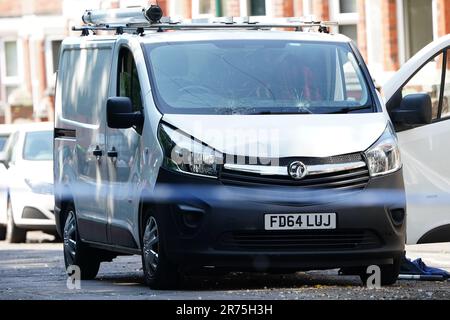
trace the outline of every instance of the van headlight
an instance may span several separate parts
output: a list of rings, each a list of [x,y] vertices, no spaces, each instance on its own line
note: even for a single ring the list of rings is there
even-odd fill
[[[396,136],[393,130],[391,125],[388,125],[385,131],[375,144],[368,149],[365,153],[368,163],[369,171],[371,176],[374,177],[391,173],[401,169],[402,165],[400,153]]]
[[[218,178],[219,168],[223,163],[223,154],[190,136],[178,130],[172,128],[164,124],[160,124],[158,134],[160,142],[164,152],[163,167],[168,170],[214,178]]]

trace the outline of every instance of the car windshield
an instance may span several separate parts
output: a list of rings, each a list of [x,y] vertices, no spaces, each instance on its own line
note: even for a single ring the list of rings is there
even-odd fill
[[[163,113],[194,114],[280,114],[289,113],[320,114],[362,112],[376,112],[363,74],[349,44],[344,43],[306,42],[271,40],[249,40],[243,41],[219,40],[217,41],[181,42],[146,45],[149,69],[154,90],[155,102]]]
[[[0,135],[0,152],[4,151],[6,145],[7,139],[8,141],[8,136],[2,135]]]
[[[53,138],[53,131],[37,131],[35,132],[30,132],[26,134],[24,146],[23,157],[26,160],[32,161],[53,160],[53,150],[52,146]]]

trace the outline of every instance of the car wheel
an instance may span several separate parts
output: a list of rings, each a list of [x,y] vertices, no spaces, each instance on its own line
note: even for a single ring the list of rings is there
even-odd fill
[[[18,228],[15,223],[14,220],[11,202],[12,201],[8,200],[7,207],[7,216],[6,237],[6,241],[10,243],[22,243],[26,242],[26,239],[27,231],[23,229]]]
[[[401,256],[399,257],[394,257],[394,263],[389,265],[382,265],[380,266],[381,276],[381,285],[384,286],[388,286],[392,285],[396,283],[400,272],[401,260]],[[370,275],[368,275],[366,271],[367,269],[363,270],[365,271],[361,271],[360,276],[361,280],[363,283],[365,286]]]
[[[75,211],[74,206],[69,206],[66,210],[67,214],[63,234],[64,260],[65,261],[66,271],[71,266],[78,266],[80,269],[80,280],[92,280],[97,276],[101,261],[99,257],[95,252],[95,249],[89,248],[86,244],[82,242],[79,236]]]
[[[177,265],[174,264],[168,260],[165,252],[164,239],[164,235],[156,217],[150,213],[146,222],[144,232],[142,238],[142,260],[145,282],[150,287],[153,289],[173,289],[177,287],[179,282],[179,274]]]

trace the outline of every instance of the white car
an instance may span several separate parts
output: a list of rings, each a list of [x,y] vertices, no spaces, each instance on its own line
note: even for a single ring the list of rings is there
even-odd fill
[[[0,217],[6,214],[7,192],[7,170],[5,165],[2,161],[0,164]],[[8,138],[17,126],[15,125],[4,124],[0,126],[0,158],[4,157],[4,153],[6,150]],[[6,228],[0,224],[0,240],[4,239],[6,235]],[[1,217],[0,222],[1,224]]]
[[[8,242],[15,243],[25,242],[27,230],[40,230],[55,234],[53,183],[53,166],[52,161],[53,157],[52,144],[53,135],[52,124],[46,123],[21,125],[9,138],[6,151],[2,155],[0,160],[7,168],[7,198],[6,203],[0,210],[0,226],[2,235]]]
[[[386,105],[396,127],[404,168],[404,176],[407,199],[407,243],[412,244],[443,242],[450,242],[450,112],[449,108],[450,90],[450,34],[435,41],[424,48],[411,59],[384,85],[383,90],[386,101]],[[407,125],[400,123],[395,123],[395,110],[405,112],[416,107],[412,104],[408,105],[403,102],[404,98],[415,94],[427,94],[431,99],[431,110],[424,112],[417,110],[415,116],[426,120],[427,124],[417,125]]]

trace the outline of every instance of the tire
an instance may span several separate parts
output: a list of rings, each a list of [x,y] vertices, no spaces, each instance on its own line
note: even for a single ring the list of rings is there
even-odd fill
[[[179,284],[180,276],[178,266],[170,261],[167,257],[165,250],[164,239],[164,234],[156,216],[150,213],[148,213],[146,221],[144,231],[142,235],[142,262],[145,282],[150,288],[160,290],[176,289]]]
[[[11,202],[8,198],[7,209],[7,216],[6,237],[6,241],[10,243],[25,243],[26,239],[27,231],[23,229],[18,228],[15,223],[14,220]]]
[[[4,241],[6,238],[6,228],[7,230],[6,226],[0,225],[0,241]]]
[[[101,260],[95,249],[90,248],[80,240],[78,229],[75,210],[75,208],[71,205],[66,208],[66,219],[63,232],[63,236],[64,258],[66,269],[70,266],[74,265],[79,267],[81,272],[80,279],[83,280],[92,280],[97,276],[100,266]]]
[[[389,265],[382,265],[380,266],[381,276],[381,285],[384,286],[388,286],[392,285],[396,283],[400,272],[400,268],[402,259],[401,260],[402,256],[398,256],[393,258],[394,259],[394,263]],[[361,271],[360,276],[363,285],[366,285],[368,279],[370,275],[368,275],[366,271],[366,267],[365,270]]]

